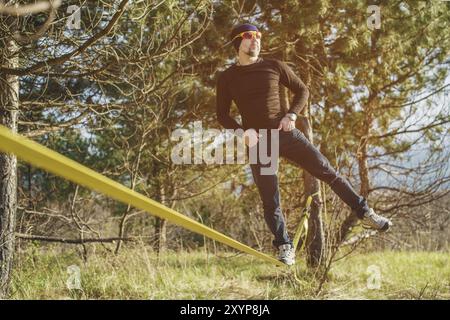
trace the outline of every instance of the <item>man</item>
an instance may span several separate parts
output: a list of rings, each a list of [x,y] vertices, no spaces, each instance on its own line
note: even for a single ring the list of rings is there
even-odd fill
[[[309,95],[308,89],[305,85],[284,62],[274,59],[268,59],[259,57],[261,46],[261,34],[255,25],[243,24],[234,28],[231,33],[231,41],[238,54],[237,62],[219,75],[217,83],[217,117],[220,124],[227,129],[236,129],[241,128],[245,130],[244,140],[248,147],[252,148],[260,142],[257,131],[261,129],[279,129],[279,139],[278,143],[280,156],[287,158],[310,173],[315,177],[328,184],[331,188],[356,214],[362,221],[364,225],[379,231],[387,231],[391,225],[390,220],[375,213],[368,205],[365,198],[357,194],[347,180],[342,177],[331,167],[329,162],[314,145],[309,142],[301,132],[295,128],[295,120],[305,106]],[[254,180],[257,186],[264,207],[264,216],[269,228],[275,237],[273,243],[279,250],[279,260],[289,265],[295,264],[295,254],[292,242],[287,232],[284,217],[281,209],[277,173],[267,175],[261,174],[262,163],[258,160],[256,164],[250,164]],[[284,85],[294,93],[292,105],[286,114],[281,108],[279,97],[279,83]],[[232,101],[236,103],[242,119],[242,126],[229,115]]]

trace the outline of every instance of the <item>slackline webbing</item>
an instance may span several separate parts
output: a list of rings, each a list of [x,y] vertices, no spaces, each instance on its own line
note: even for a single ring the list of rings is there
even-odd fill
[[[285,266],[283,263],[272,257],[256,250],[233,239],[219,232],[173,210],[105,176],[100,174],[93,170],[29,139],[14,133],[5,127],[0,125],[0,151],[14,154],[19,158],[37,167],[38,167],[97,192],[101,193],[121,202],[147,212],[158,217],[165,219],[175,224],[241,251],[274,264],[281,266]]]

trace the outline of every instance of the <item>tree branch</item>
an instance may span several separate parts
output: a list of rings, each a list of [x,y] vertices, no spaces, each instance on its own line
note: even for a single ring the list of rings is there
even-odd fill
[[[75,239],[69,239],[63,238],[49,237],[37,235],[31,235],[19,233],[16,233],[16,237],[24,240],[33,241],[38,241],[53,242],[71,244],[95,243],[113,243],[116,241],[137,241],[137,238],[120,238],[116,237],[106,238],[97,238]]]
[[[51,59],[37,63],[31,67],[20,69],[15,69],[0,67],[0,72],[3,73],[20,76],[26,75],[40,70],[45,67],[61,64],[75,56],[83,52],[90,46],[97,42],[101,38],[105,36],[110,33],[112,29],[119,19],[123,14],[125,10],[124,9],[127,4],[130,0],[123,0],[120,4],[118,9],[105,29],[99,32],[88,40],[82,45],[78,48],[72,51],[57,58]]]
[[[19,5],[7,6],[2,3],[4,1],[0,2],[0,13],[4,14],[18,17],[23,16],[30,14],[34,14],[49,10],[58,8],[61,4],[61,0],[52,0],[48,1],[43,1],[33,4],[24,5],[18,6]]]

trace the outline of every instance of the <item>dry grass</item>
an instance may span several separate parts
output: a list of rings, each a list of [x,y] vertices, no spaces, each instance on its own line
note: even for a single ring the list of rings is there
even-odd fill
[[[449,253],[409,252],[382,252],[367,254],[359,254],[337,263],[332,268],[329,280],[320,295],[316,296],[317,281],[312,273],[308,271],[301,260],[295,268],[286,268],[276,267],[246,255],[237,255],[233,253],[221,253],[219,257],[199,251],[191,252],[168,252],[159,258],[145,246],[127,247],[117,256],[102,250],[91,253],[87,262],[83,262],[73,247],[51,246],[30,248],[20,254],[16,267],[13,282],[12,299],[224,299],[450,299],[450,257]],[[380,270],[381,287],[377,289],[368,289],[367,282],[370,275],[367,268],[372,265]],[[67,281],[74,278],[69,266],[78,266],[80,273],[81,289],[68,289]]]

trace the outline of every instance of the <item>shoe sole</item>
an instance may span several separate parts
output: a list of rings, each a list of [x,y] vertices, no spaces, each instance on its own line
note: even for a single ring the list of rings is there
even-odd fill
[[[295,265],[295,261],[293,261],[290,265],[286,260],[282,259],[280,259],[278,260],[285,264],[289,266]]]
[[[385,224],[380,230],[380,231],[385,232],[389,230],[391,225],[389,224],[391,223],[385,223]]]

